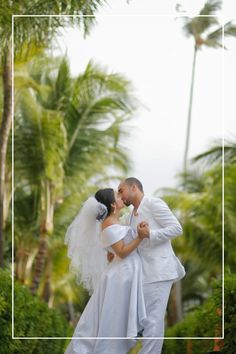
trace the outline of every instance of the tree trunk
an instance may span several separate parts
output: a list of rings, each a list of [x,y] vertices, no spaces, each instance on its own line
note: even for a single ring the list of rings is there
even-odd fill
[[[33,273],[31,289],[32,293],[36,293],[43,273],[44,272],[48,254],[48,244],[47,237],[52,233],[53,229],[53,220],[54,210],[53,195],[54,189],[50,180],[46,179],[42,181],[41,208],[43,217],[43,221],[41,222],[40,233],[40,237],[38,250],[35,261],[34,273]]]
[[[15,273],[16,279],[22,283],[23,284],[29,284],[33,272],[32,272],[34,260],[36,256],[38,251],[35,247],[34,245],[26,245],[24,240],[22,241],[21,241],[17,248],[16,252],[15,263]]]
[[[51,282],[52,270],[52,259],[50,255],[49,256],[47,260],[46,268],[45,273],[44,282],[42,294],[42,297],[45,302],[49,303],[50,300],[52,295],[52,289],[51,285],[52,281]]]
[[[196,60],[197,51],[197,47],[195,44],[194,50],[193,63],[192,70],[192,74],[190,92],[189,104],[188,113],[187,125],[186,140],[185,144],[184,161],[184,175],[186,176],[188,168],[188,154],[189,150],[190,132],[191,126],[192,106],[193,98],[194,80],[195,76]]]
[[[182,319],[182,310],[181,291],[181,282],[179,281],[175,283],[174,283],[171,290],[169,304],[168,302],[167,319],[168,326],[172,326],[178,322]]]
[[[70,299],[68,302],[69,319],[70,323],[74,324],[73,325],[77,324],[74,322],[76,322],[75,319],[76,321],[75,311],[73,303]]]
[[[11,45],[6,50],[3,60],[3,86],[4,90],[3,95],[4,96],[2,120],[0,130],[0,267],[4,267],[4,230],[5,226],[4,213],[4,193],[5,185],[6,163],[6,158],[8,141],[11,127],[12,115],[12,56]]]
[[[187,340],[187,354],[192,354],[193,353],[192,346],[192,340]]]
[[[24,246],[20,243],[17,250],[15,260],[15,276],[17,280],[24,284],[25,266],[26,262],[25,258],[25,251]]]
[[[42,296],[43,300],[48,303],[51,297],[52,290],[51,289],[51,278],[49,274],[47,274],[45,282],[43,291]]]
[[[33,272],[31,288],[30,289],[33,294],[37,292],[42,275],[45,268],[45,264],[47,259],[48,250],[48,246],[45,232],[43,232],[40,237],[39,245],[37,254],[35,258],[35,264]]]

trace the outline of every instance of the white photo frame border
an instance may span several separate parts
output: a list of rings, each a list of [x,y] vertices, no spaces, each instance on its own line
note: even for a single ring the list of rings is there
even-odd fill
[[[92,15],[12,15],[12,133],[13,131],[12,138],[12,339],[32,340],[37,339],[57,340],[66,339],[116,339],[134,339],[129,337],[15,337],[14,332],[14,19],[21,17],[93,17],[97,18],[108,17],[121,17],[125,16],[130,17],[169,17],[217,17],[223,20],[225,16],[221,15],[197,15],[188,13],[184,13],[183,15],[178,14],[168,15],[163,14],[157,15]],[[137,340],[148,339],[180,340],[223,340],[224,338],[224,44],[225,40],[224,35],[224,26],[221,21],[222,31],[222,72],[221,70],[222,79],[222,135],[221,139],[222,143],[222,309],[221,307],[222,315],[222,332],[220,337],[143,337],[137,338]]]

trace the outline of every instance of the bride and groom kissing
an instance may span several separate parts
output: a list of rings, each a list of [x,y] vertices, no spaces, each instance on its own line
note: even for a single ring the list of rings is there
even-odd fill
[[[171,240],[182,234],[182,227],[163,199],[145,196],[143,186],[137,178],[131,177],[120,182],[117,192],[110,188],[101,189],[97,191],[94,197],[90,197],[84,204],[79,213],[67,230],[65,241],[68,246],[68,255],[71,260],[70,269],[77,275],[78,279],[91,294],[90,299],[82,314],[76,327],[71,341],[66,350],[65,354],[126,354],[137,343],[138,334],[142,333],[142,348],[139,354],[160,354],[162,350],[164,331],[164,322],[166,309],[172,284],[185,276],[185,270],[172,249]],[[133,205],[132,211],[119,220],[120,212],[124,205]]]

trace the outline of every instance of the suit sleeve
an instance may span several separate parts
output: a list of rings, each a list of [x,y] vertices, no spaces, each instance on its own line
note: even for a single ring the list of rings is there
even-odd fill
[[[150,237],[149,235],[150,240],[159,241],[171,240],[178,236],[182,235],[183,232],[182,227],[177,219],[167,205],[162,199],[158,198],[152,198],[150,201],[150,208],[153,216],[156,221],[160,227],[161,228],[155,229],[154,228],[150,230]]]

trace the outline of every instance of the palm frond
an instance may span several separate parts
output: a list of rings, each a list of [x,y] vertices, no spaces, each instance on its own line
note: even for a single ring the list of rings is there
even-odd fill
[[[199,162],[204,163],[208,165],[211,165],[215,163],[220,164],[222,163],[223,155],[223,149],[224,151],[224,160],[225,164],[231,164],[235,163],[236,159],[236,143],[233,141],[226,141],[224,146],[219,142],[221,141],[216,141],[213,146],[213,147],[203,153],[198,155],[192,159],[192,163]]]
[[[222,1],[220,0],[209,0],[205,3],[204,7],[200,10],[199,15],[217,15],[217,11],[221,9],[222,5]]]
[[[224,47],[223,44],[222,37],[220,37],[220,35],[213,38],[206,38],[203,43],[203,45],[207,46],[207,47],[215,49],[219,48],[223,48],[226,49],[225,45]],[[220,38],[217,38],[218,37]]]
[[[221,232],[222,208],[221,201],[222,197],[221,186],[221,173],[217,166],[213,171],[201,172],[195,169],[192,173],[192,177],[190,171],[188,175],[188,184],[184,191],[172,189],[163,190],[163,198],[167,200],[176,211],[183,225],[185,239],[185,243],[182,247],[186,247],[192,251],[198,258],[204,260],[210,266],[215,267],[219,270],[221,266],[221,253],[222,247]],[[179,250],[181,255],[181,247]]]
[[[50,103],[50,107],[53,109],[58,109],[62,108],[63,109],[67,101],[70,96],[71,90],[71,78],[69,65],[68,60],[65,56],[61,62],[59,67],[58,70],[57,76],[54,84],[53,84],[51,97],[49,99]]]
[[[190,19],[186,17],[185,20],[185,25],[183,26],[183,30],[185,34],[187,37],[192,36],[196,39],[204,34],[211,26],[218,25],[219,22],[218,21],[217,17],[195,17],[191,19]]]
[[[66,132],[63,126],[63,118],[61,114],[62,113],[44,110],[40,107],[35,100],[34,96],[29,92],[24,90],[21,100],[21,109],[20,107],[21,116],[16,117],[15,142],[16,149],[15,153],[16,163],[20,170],[24,169],[34,178],[39,179],[44,176],[55,181],[63,179],[63,170],[62,170],[66,147]],[[34,174],[37,170],[37,175]]]
[[[205,40],[204,41],[204,45],[214,48],[222,47],[223,45],[223,28],[224,30],[224,37],[231,37],[229,36],[235,37],[236,35],[236,25],[233,24],[232,21],[228,21],[224,26],[221,26],[212,32],[208,34]]]
[[[233,21],[231,21],[227,22],[224,26],[224,36],[231,36],[235,37],[236,35],[236,24],[233,23]]]
[[[69,25],[71,26],[78,25],[86,36],[95,22],[96,22],[95,13],[100,7],[107,2],[104,0],[91,0],[87,1],[81,0],[76,1],[74,0],[69,2],[49,0],[47,4],[42,0],[33,0],[29,3],[18,1],[1,3],[0,10],[0,32],[1,42],[3,49],[7,46],[12,34],[11,31],[11,21],[12,15],[30,15],[28,17],[18,17],[14,19],[15,57],[22,57],[22,55],[28,55],[28,53],[20,51],[23,43],[27,44],[29,51],[31,50],[31,46],[48,44],[52,39],[55,33],[59,33],[59,30],[64,26]],[[32,17],[31,15],[36,15],[45,14],[50,15],[81,15],[83,16],[68,17]],[[82,15],[93,15],[88,17]]]

